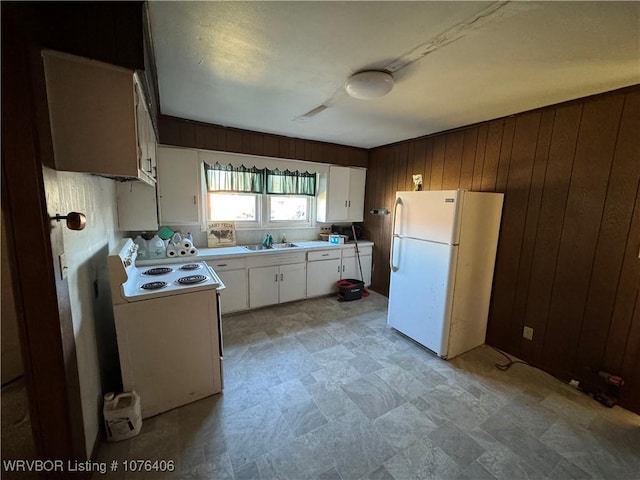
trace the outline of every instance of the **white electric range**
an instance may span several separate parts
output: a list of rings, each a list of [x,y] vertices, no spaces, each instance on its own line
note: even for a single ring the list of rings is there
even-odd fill
[[[108,264],[123,385],[125,391],[134,390],[140,395],[143,419],[219,392],[222,388],[222,367],[223,361],[221,315],[219,291],[225,287],[214,270],[204,262],[193,261],[177,264],[164,264],[142,267],[136,267],[137,246],[131,239],[124,239],[108,257]]]

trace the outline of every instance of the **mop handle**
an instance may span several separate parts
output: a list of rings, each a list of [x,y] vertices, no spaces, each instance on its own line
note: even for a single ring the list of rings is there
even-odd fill
[[[364,279],[362,271],[361,261],[359,253],[359,249],[357,241],[356,230],[355,232],[355,227],[352,223],[351,229],[352,227],[352,232],[354,240],[355,246],[355,250],[358,262],[358,263],[360,274],[361,281],[364,282]]]

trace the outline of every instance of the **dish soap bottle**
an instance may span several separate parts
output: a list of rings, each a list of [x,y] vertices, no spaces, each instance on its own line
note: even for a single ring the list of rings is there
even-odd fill
[[[272,243],[273,243],[273,239],[270,233],[267,233],[262,243],[262,246],[267,248],[271,247]]]

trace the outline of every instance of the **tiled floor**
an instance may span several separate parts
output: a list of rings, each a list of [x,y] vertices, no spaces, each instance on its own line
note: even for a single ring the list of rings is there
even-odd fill
[[[329,297],[277,306],[224,318],[225,364],[225,392],[145,421],[142,433],[133,440],[102,446],[101,459],[170,459],[176,461],[176,471],[168,475],[148,474],[145,478],[214,479],[276,478],[281,479],[495,479],[600,479],[625,480],[640,479],[640,417],[619,408],[607,409],[585,395],[542,372],[520,364],[503,373],[493,366],[504,359],[489,347],[481,347],[447,363],[386,327],[386,298],[375,293],[359,301],[340,303]],[[106,478],[142,478],[121,471]]]

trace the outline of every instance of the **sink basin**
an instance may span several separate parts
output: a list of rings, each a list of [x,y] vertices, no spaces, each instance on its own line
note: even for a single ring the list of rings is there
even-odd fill
[[[262,246],[264,245],[258,244],[256,245],[250,245],[242,246],[242,248],[252,251],[267,250],[271,249],[273,247]]]
[[[293,248],[298,246],[292,243],[274,243],[273,245],[272,243],[272,248],[276,249],[289,248]]]

